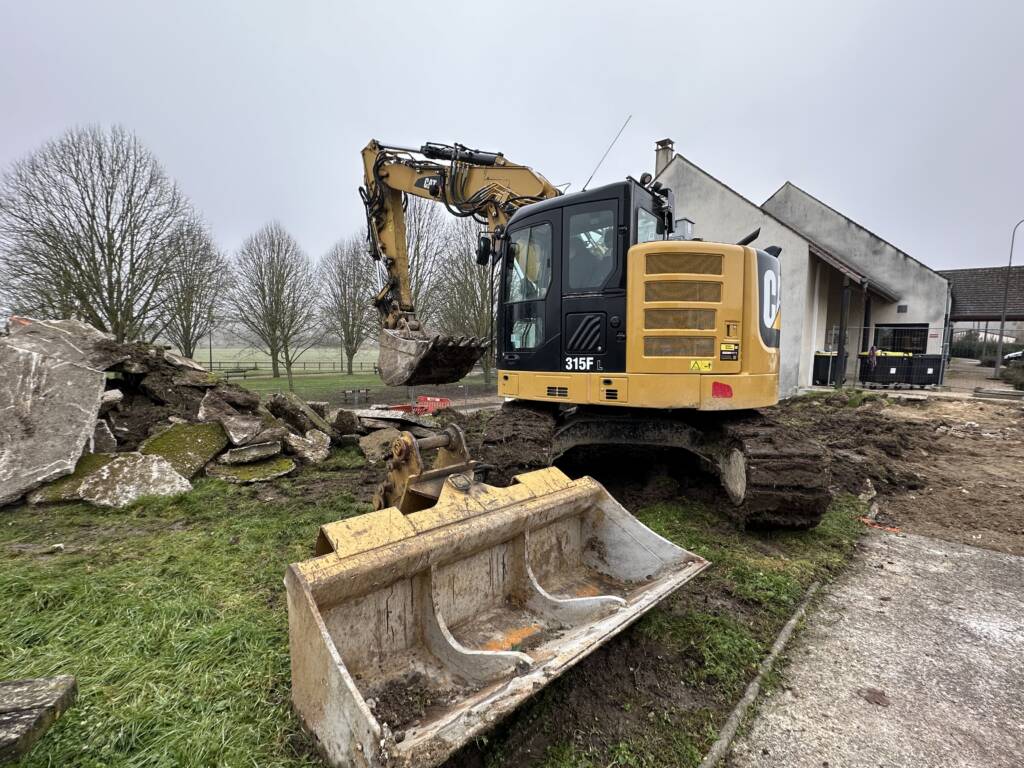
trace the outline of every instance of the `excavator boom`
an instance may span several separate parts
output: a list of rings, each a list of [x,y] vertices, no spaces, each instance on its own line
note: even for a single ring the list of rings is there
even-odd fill
[[[503,237],[508,218],[524,205],[561,194],[544,177],[527,167],[508,162],[501,153],[482,152],[458,145],[426,144],[417,149],[382,145],[374,139],[363,151],[364,185],[360,190],[366,210],[371,254],[383,267],[387,278],[374,300],[382,319],[378,368],[385,383],[391,386],[451,383],[465,377],[486,351],[489,341],[473,337],[444,335],[426,329],[416,315],[410,273],[409,254],[406,236],[405,205],[408,194],[441,203],[455,216],[472,217],[488,228],[477,251],[477,263],[486,264],[491,260],[494,240]]]

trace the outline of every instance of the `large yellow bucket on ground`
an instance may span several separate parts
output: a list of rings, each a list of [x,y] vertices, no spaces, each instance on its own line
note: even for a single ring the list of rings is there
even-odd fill
[[[529,697],[622,630],[704,568],[708,562],[660,537],[635,519],[591,477],[572,480],[555,467],[519,475],[510,487],[498,488],[476,481],[472,472],[449,474],[437,488],[435,506],[405,515],[395,506],[321,527],[315,558],[289,566],[286,577],[294,707],[331,766],[428,768],[439,764],[466,742],[484,732]]]

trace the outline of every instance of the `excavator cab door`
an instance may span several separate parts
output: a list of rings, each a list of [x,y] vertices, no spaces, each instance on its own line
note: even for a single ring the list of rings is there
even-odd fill
[[[568,372],[603,373],[625,371],[626,336],[625,331],[626,297],[624,281],[624,257],[628,247],[628,232],[624,225],[622,197],[615,196],[565,207],[563,211],[563,228],[564,234],[562,296],[562,353],[558,370]]]
[[[513,370],[552,370],[557,361],[560,324],[561,260],[561,209],[556,209],[525,219],[510,231],[505,245],[501,279],[500,367]]]

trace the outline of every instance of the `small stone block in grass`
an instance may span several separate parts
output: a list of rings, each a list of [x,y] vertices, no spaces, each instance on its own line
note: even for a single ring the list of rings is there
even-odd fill
[[[59,717],[75,700],[77,693],[77,685],[74,677],[66,675],[58,677],[0,682],[0,763],[11,761],[27,753]]]

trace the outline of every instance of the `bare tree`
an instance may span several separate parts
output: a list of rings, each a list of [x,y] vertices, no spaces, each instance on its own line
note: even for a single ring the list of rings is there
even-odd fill
[[[230,275],[227,261],[217,249],[208,230],[197,217],[193,217],[178,227],[171,237],[167,249],[168,256],[178,265],[168,278],[166,290],[164,336],[187,357],[194,357],[196,347],[201,339],[212,331],[220,316]]]
[[[15,310],[47,317],[77,317],[115,336],[118,341],[153,338],[161,331],[167,279],[177,269],[174,260],[167,258],[167,240],[190,212],[187,201],[150,152],[129,131],[117,126],[107,132],[97,127],[74,129],[11,166],[0,186],[0,271],[5,277],[3,288]]]
[[[280,377],[280,364],[285,365],[290,390],[293,386],[292,371],[295,361],[322,337],[323,331],[318,314],[320,303],[315,269],[311,261],[288,232],[278,222],[272,222],[245,240],[235,259],[234,285],[229,298],[234,320],[240,325],[250,342],[270,357],[273,377]]]
[[[338,241],[320,262],[320,281],[323,287],[323,307],[325,326],[337,336],[345,354],[348,374],[352,375],[354,357],[360,347],[380,324],[371,300],[378,288],[372,259],[368,256],[365,233]]]
[[[435,300],[439,291],[444,291],[437,278],[448,244],[448,213],[438,203],[415,197],[408,197],[406,211],[406,239],[408,251],[410,283],[417,315],[421,322],[429,325],[433,319]]]
[[[494,302],[498,273],[490,266],[478,266],[475,260],[475,251],[481,226],[471,219],[461,218],[450,222],[447,228],[447,243],[439,266],[444,275],[443,290],[439,284],[435,299],[434,308],[435,321],[440,330],[449,335],[489,338],[493,328]],[[493,350],[489,350],[481,359],[486,381],[493,366]]]

